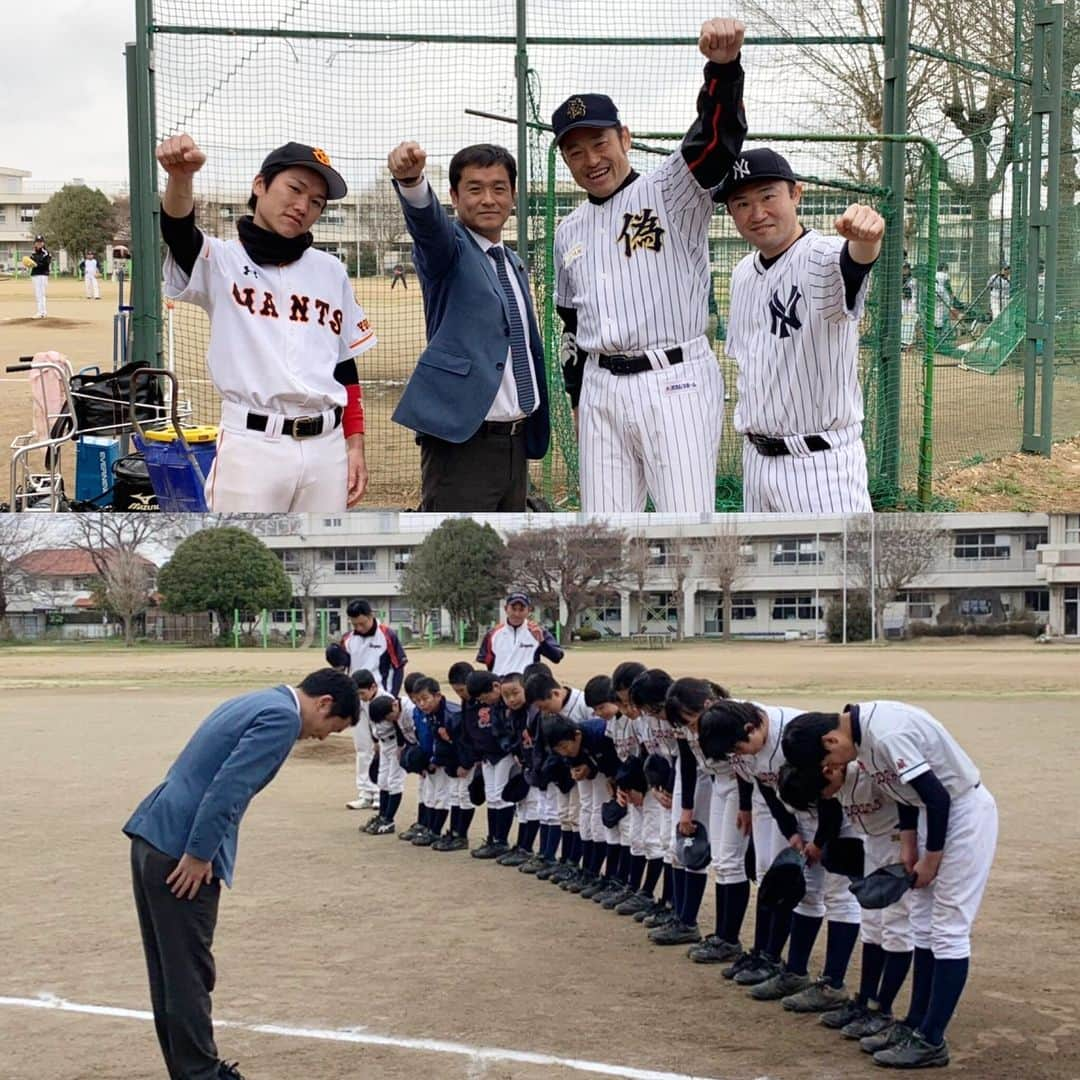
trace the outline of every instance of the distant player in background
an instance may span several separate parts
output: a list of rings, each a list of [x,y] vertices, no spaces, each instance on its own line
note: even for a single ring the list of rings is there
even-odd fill
[[[83,262],[83,270],[86,299],[101,299],[99,276],[99,264],[94,252],[88,251]]]
[[[30,274],[36,305],[36,313],[34,318],[42,319],[47,317],[47,288],[49,275],[51,267],[51,255],[45,246],[43,235],[36,235],[34,242],[34,247],[27,257],[31,261]]]
[[[565,654],[550,632],[531,620],[532,604],[528,594],[519,591],[509,594],[505,604],[506,619],[488,631],[480,644],[476,658],[497,676],[522,671],[542,656],[554,663],[560,662]]]
[[[997,319],[1008,303],[1011,293],[1010,265],[1006,263],[1001,266],[1000,270],[989,278],[988,284],[991,312],[993,319]]]
[[[407,283],[405,267],[400,263],[395,265],[392,271],[392,279],[390,288],[391,292],[397,285],[400,282],[405,290],[408,288]]]

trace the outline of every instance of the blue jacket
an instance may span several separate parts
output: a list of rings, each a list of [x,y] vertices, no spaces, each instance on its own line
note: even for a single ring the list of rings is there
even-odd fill
[[[438,711],[428,715],[428,722],[434,734],[431,760],[435,765],[443,767],[454,776],[459,767],[467,768],[474,762],[470,760],[462,761],[463,731],[460,706],[450,701],[444,696]],[[439,729],[444,729],[450,736],[449,742],[439,736]]]
[[[507,302],[493,264],[461,222],[452,222],[433,193],[429,205],[418,209],[401,199],[406,225],[414,241],[413,257],[424,298],[428,345],[421,354],[392,418],[403,427],[459,445],[476,434],[498,392],[508,358],[510,328]],[[549,446],[550,424],[543,348],[524,269],[516,254],[507,250],[507,263],[512,266],[528,307],[528,332],[540,402],[526,422],[526,453],[530,459],[543,458]]]
[[[300,715],[293,692],[284,685],[236,697],[217,707],[200,725],[169,770],[163,782],[144,798],[122,829],[127,836],[140,838],[177,860],[186,853],[212,863],[213,875],[231,887],[236,856],[238,825],[251,799],[275,777],[301,733]]]

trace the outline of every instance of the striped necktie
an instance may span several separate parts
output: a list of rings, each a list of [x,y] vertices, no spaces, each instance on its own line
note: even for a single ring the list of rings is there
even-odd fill
[[[527,416],[532,413],[535,403],[525,331],[521,318],[518,302],[510,281],[506,265],[506,254],[502,246],[492,246],[487,253],[494,259],[498,278],[506,298],[509,315],[511,356],[513,373],[517,391],[519,409]]]

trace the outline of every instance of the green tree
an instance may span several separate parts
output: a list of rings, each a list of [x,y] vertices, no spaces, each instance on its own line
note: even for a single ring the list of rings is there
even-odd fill
[[[43,205],[36,219],[35,227],[45,237],[48,246],[55,249],[63,248],[76,264],[87,251],[95,251],[101,256],[113,238],[116,219],[113,203],[100,191],[81,185],[65,185]]]
[[[163,610],[176,613],[192,613],[212,611],[217,615],[223,638],[232,632],[234,611],[250,612],[290,606],[292,585],[277,556],[256,537],[238,527],[208,528],[191,536],[179,544],[170,560],[161,569],[158,576],[158,590],[163,595]]]
[[[434,608],[445,608],[456,622],[463,619],[472,626],[479,626],[489,620],[503,596],[505,584],[503,565],[504,544],[491,525],[481,525],[470,519],[451,519],[444,522],[418,546],[403,573],[401,581],[402,592],[416,610],[425,611]]]
[[[860,590],[848,592],[847,606],[846,638],[849,643],[867,641],[871,639],[871,616],[868,592]],[[826,631],[828,640],[833,643],[842,643],[844,639],[844,606],[841,598],[837,597],[830,604],[826,613]]]

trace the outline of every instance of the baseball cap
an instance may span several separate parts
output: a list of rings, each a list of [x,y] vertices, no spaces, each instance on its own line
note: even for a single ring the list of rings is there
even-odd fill
[[[524,592],[519,591],[510,593],[506,600],[506,606],[516,602],[520,602],[529,607],[532,607],[530,597]]]
[[[730,170],[715,193],[715,201],[725,203],[741,188],[748,184],[764,180],[775,179],[787,180],[793,182],[799,179],[793,172],[789,163],[783,156],[767,147],[742,152],[735,160]]]
[[[567,132],[580,128],[597,128],[620,127],[621,123],[616,106],[609,96],[598,94],[577,94],[567,99],[552,113],[552,125],[557,146]]]
[[[39,234],[34,237],[34,242],[44,242],[45,239],[44,236]]]
[[[272,151],[264,160],[260,168],[260,173],[264,174],[269,170],[275,172],[294,166],[303,166],[321,175],[327,183],[327,200],[336,200],[344,198],[347,193],[347,185],[341,176],[331,165],[330,157],[324,150],[295,142],[290,142]]]

